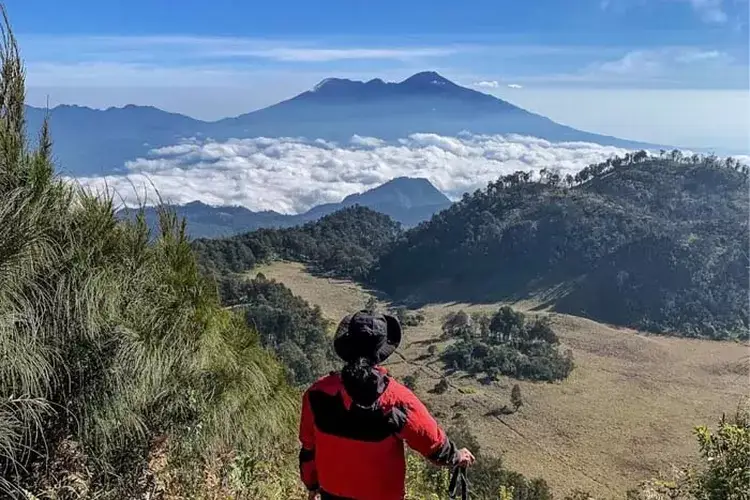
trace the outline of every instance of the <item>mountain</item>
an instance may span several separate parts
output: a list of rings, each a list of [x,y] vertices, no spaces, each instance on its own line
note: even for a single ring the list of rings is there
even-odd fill
[[[348,196],[342,202],[319,205],[302,214],[288,215],[270,211],[255,212],[240,206],[224,207],[213,207],[197,201],[186,204],[172,206],[179,217],[184,217],[187,221],[187,230],[192,238],[212,238],[229,236],[262,228],[282,228],[295,226],[316,220],[345,208],[360,205],[389,216],[406,227],[411,227],[431,218],[434,214],[449,207],[452,202],[426,179],[420,178],[399,177],[370,190]],[[158,214],[154,208],[149,207],[145,211],[146,220],[150,227],[154,228],[158,227]],[[121,210],[120,216],[136,215],[133,211]]]
[[[39,130],[45,117],[49,117],[50,127],[53,132],[55,158],[62,174],[72,176],[92,176],[125,171],[125,162],[144,156],[153,148],[176,144],[185,137],[201,137],[207,123],[179,114],[166,112],[154,107],[129,105],[121,108],[109,108],[105,110],[97,110],[80,106],[61,105],[48,110],[26,106],[27,131],[35,132]]]
[[[535,300],[543,308],[651,331],[709,338],[748,338],[750,320],[747,309],[748,285],[748,167],[710,157],[681,158],[678,154],[657,159],[640,152],[588,167],[575,176],[562,179],[554,173],[536,182],[523,172],[502,177],[482,191],[476,192],[409,232],[380,257],[369,276],[369,285],[409,303],[452,301],[457,302]]]
[[[750,328],[747,242],[750,237],[747,214],[750,210],[748,166],[710,156],[681,157],[678,152],[654,158],[641,151],[587,167],[574,176],[546,173],[538,180],[525,171],[507,175],[434,215],[431,219],[400,234],[375,252],[365,251],[356,245],[341,247],[341,238],[325,236],[322,226],[360,238],[368,231],[355,225],[352,208],[362,209],[361,217],[370,212],[364,207],[345,208],[297,230],[265,229],[239,237],[202,243],[204,266],[238,273],[273,259],[299,260],[313,267],[316,272],[352,277],[404,304],[414,306],[440,302],[479,303],[526,301],[537,303],[539,309],[556,311],[647,331],[693,337],[747,339]]]
[[[313,220],[352,205],[360,205],[385,214],[407,227],[415,226],[421,222],[430,218],[436,213],[449,207],[452,202],[426,179],[420,178],[399,177],[387,182],[380,186],[362,193],[349,195],[340,203],[320,205],[297,217],[303,221]]]
[[[253,112],[212,122],[207,122],[145,106],[129,106],[99,110],[76,106],[58,106],[48,111],[26,106],[28,130],[38,130],[45,115],[49,114],[50,123],[55,139],[57,161],[64,174],[72,176],[93,176],[123,171],[126,161],[145,156],[152,149],[176,144],[182,139],[192,138],[221,140],[259,136],[274,137],[290,136],[346,142],[354,135],[377,137],[386,140],[395,140],[420,131],[452,136],[464,131],[485,134],[523,134],[554,141],[585,141],[634,149],[653,148],[657,146],[581,131],[558,123],[493,96],[460,86],[434,72],[421,72],[395,84],[376,79],[365,82],[334,78],[325,79],[312,89],[287,100]]]

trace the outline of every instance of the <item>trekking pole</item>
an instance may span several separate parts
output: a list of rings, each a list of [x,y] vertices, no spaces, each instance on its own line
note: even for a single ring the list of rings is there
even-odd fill
[[[459,498],[457,495],[460,494],[460,499],[463,500],[468,500],[469,496],[469,483],[467,475],[467,467],[458,466],[453,469],[450,480],[449,487],[449,498],[452,500]]]

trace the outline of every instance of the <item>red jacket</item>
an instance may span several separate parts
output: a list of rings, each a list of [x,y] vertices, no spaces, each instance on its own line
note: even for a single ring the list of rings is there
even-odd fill
[[[388,375],[384,369],[376,368],[381,379],[375,404],[366,408],[353,403],[338,372],[317,381],[304,393],[300,429],[300,468],[302,480],[309,490],[320,490],[323,499],[368,500],[402,500],[405,494],[405,456],[404,443],[436,464],[449,465],[455,460],[456,448],[420,400],[410,390]]]

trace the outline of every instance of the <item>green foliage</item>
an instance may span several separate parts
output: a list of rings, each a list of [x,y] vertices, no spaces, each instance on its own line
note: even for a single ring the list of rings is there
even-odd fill
[[[583,490],[579,490],[577,489],[572,492],[564,497],[564,500],[596,500],[591,494]]]
[[[699,426],[695,430],[705,468],[696,474],[690,486],[691,493],[699,500],[747,500],[750,496],[750,414],[746,409],[737,413],[735,418],[731,420],[722,418],[716,431],[712,433],[706,426]]]
[[[536,180],[528,173],[514,173],[489,184],[485,190],[465,195],[462,200],[406,234],[383,254],[368,277],[370,284],[396,297],[418,297],[425,301],[500,301],[543,295],[556,310],[658,332],[715,338],[748,338],[750,327],[747,305],[748,287],[748,168],[732,160],[720,161],[714,156],[683,157],[676,153],[656,158],[640,152],[593,165],[566,181],[547,171]]]
[[[418,373],[415,372],[414,374],[407,375],[403,377],[402,382],[404,386],[413,391],[416,389],[416,384],[418,377]]]
[[[485,373],[490,380],[505,375],[521,379],[554,381],[566,378],[574,367],[571,351],[561,355],[558,350],[558,339],[546,318],[528,322],[523,314],[515,311],[511,307],[503,306],[493,315],[481,320],[476,318],[464,324],[465,314],[460,312],[446,317],[443,329],[447,334],[460,336],[458,340],[443,352],[442,357],[448,368],[464,370],[472,374]]]
[[[230,278],[219,281],[222,303],[243,313],[247,325],[262,333],[260,339],[264,347],[273,350],[289,370],[291,381],[296,385],[309,384],[333,368],[336,358],[333,352],[332,345],[327,333],[331,324],[324,317],[319,306],[311,307],[307,301],[294,295],[284,284],[266,278],[260,273],[255,279],[242,281]]]
[[[750,399],[746,399],[736,414],[730,419],[722,417],[716,430],[712,431],[705,426],[699,426],[694,430],[700,450],[701,462],[699,467],[678,470],[671,479],[654,479],[641,484],[640,487],[628,493],[628,500],[750,500]]]
[[[453,427],[448,428],[447,433],[459,448],[464,447],[469,448],[476,457],[476,463],[468,470],[471,497],[484,500],[507,498],[511,500],[552,500],[552,494],[544,479],[527,479],[521,474],[506,469],[500,457],[483,453],[478,441],[472,434],[465,419],[460,418]],[[408,491],[412,496],[406,498],[446,498],[448,475],[444,470],[410,461]],[[508,496],[503,496],[503,491]]]
[[[443,319],[442,328],[444,338],[458,337],[463,336],[468,332],[469,332],[472,326],[472,320],[466,312],[460,309],[459,311],[447,313]]]
[[[212,240],[200,239],[192,243],[202,266],[209,270],[220,273],[248,271],[258,264],[276,260],[298,261],[309,265],[313,271],[339,277],[358,278],[363,276],[382,252],[386,250],[401,233],[400,225],[387,216],[360,206],[353,206],[298,227],[279,229],[263,229],[230,238]]]
[[[446,378],[444,376],[434,387],[432,390],[433,393],[438,394],[444,394],[449,388],[450,387],[448,382]]]
[[[514,407],[516,411],[523,405],[523,399],[520,387],[518,384],[514,384],[511,393],[511,403]]]
[[[423,313],[420,311],[411,311],[402,305],[391,310],[389,313],[396,317],[404,328],[418,326],[423,323],[425,318]]]
[[[38,148],[29,152],[23,124],[24,94],[23,70],[14,38],[6,25],[2,33],[0,91],[0,497],[20,496],[20,487],[41,498],[138,498],[160,478],[191,476],[195,488],[173,487],[196,499],[207,479],[201,472],[216,467],[216,476],[222,480],[222,464],[236,452],[273,461],[292,440],[297,406],[282,369],[240,317],[221,307],[214,286],[201,275],[181,222],[165,210],[160,213],[160,234],[151,235],[141,216],[126,224],[116,221],[111,197],[89,195],[54,177],[49,130],[44,126]],[[168,458],[169,467],[156,467],[158,452]]]

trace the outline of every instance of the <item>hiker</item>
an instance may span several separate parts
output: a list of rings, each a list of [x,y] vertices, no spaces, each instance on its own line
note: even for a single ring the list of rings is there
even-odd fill
[[[339,325],[334,340],[334,351],[346,363],[341,372],[334,372],[316,382],[304,393],[300,429],[301,450],[299,459],[301,478],[309,493],[309,500],[403,500],[405,493],[405,460],[404,443],[435,464],[463,469],[474,462],[474,456],[466,448],[458,450],[414,393],[393,378],[380,366],[396,349],[401,341],[402,328],[394,316],[360,311],[343,319]]]

